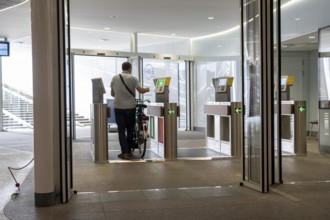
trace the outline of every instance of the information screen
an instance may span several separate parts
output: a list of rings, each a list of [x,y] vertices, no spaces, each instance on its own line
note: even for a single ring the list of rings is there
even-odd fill
[[[10,52],[9,47],[9,42],[2,42],[4,41],[0,42],[0,56],[9,56],[9,50]]]
[[[158,79],[156,83],[156,87],[164,87],[165,85],[165,79]]]
[[[220,79],[219,82],[219,86],[226,86],[227,82],[227,79]]]

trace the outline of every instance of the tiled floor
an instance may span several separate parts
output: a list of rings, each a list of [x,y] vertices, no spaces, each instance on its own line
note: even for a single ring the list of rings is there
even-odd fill
[[[8,201],[10,200],[12,194],[16,192],[15,182],[10,173],[8,167],[18,168],[23,166],[27,164],[33,157],[33,137],[31,129],[16,129],[7,131],[0,132],[0,182],[0,220],[6,219],[3,213],[3,209]],[[26,168],[22,170],[13,172],[18,182],[22,183],[26,177],[33,167],[33,163]]]
[[[315,139],[308,142],[308,157],[283,157],[283,173],[284,185],[274,186],[269,194],[262,194],[247,188],[239,186],[241,169],[240,159],[231,159],[200,161],[172,161],[149,163],[128,163],[98,164],[92,163],[89,148],[88,138],[81,137],[74,145],[74,189],[78,193],[73,195],[69,204],[60,204],[46,208],[34,208],[33,193],[33,172],[31,172],[22,186],[21,194],[9,202],[5,209],[5,214],[12,219],[113,219],[248,219],[330,219],[328,208],[330,203],[330,155],[318,154],[317,149],[317,143]],[[118,144],[113,136],[109,141],[114,145]],[[189,143],[186,139],[179,143]],[[197,142],[193,138],[190,142]]]

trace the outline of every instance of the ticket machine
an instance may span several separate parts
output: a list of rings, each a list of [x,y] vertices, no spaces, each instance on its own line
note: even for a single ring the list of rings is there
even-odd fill
[[[108,162],[108,142],[107,121],[108,111],[107,104],[103,104],[103,94],[105,93],[105,89],[101,78],[93,78],[92,81],[93,98],[90,111],[91,123],[91,154],[94,162]]]
[[[218,77],[218,78],[214,78],[212,79],[213,85],[215,89],[215,101],[218,102],[230,102],[231,100],[231,88],[234,77]]]
[[[169,103],[169,88],[171,77],[160,77],[154,79],[155,91],[155,98],[156,102],[148,105],[147,109],[147,113],[150,117],[149,118],[150,124],[149,128],[150,144],[150,149],[153,154],[157,155],[157,157],[162,158],[166,160],[173,160],[177,158],[177,117],[179,117],[179,108],[176,103]]]
[[[291,100],[290,95],[290,89],[294,84],[294,76],[281,76],[281,113],[282,111],[281,119],[282,127],[281,125],[282,143],[282,153],[287,154],[304,155],[307,153],[306,136],[306,101]]]
[[[242,118],[242,106],[241,102],[231,102],[231,88],[234,78],[232,77],[220,77],[212,79],[213,85],[215,89],[215,102],[209,102],[205,103],[204,108],[204,112],[206,115],[206,128],[207,144],[207,148],[219,153],[219,156],[240,156],[241,152],[241,146],[242,142],[241,138]]]

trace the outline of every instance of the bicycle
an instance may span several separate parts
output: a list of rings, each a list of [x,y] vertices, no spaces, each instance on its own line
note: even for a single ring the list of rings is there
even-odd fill
[[[145,102],[149,102],[151,101],[147,100],[144,101],[140,99],[136,99],[137,104],[136,107],[136,122],[135,127],[133,131],[133,143],[132,152],[136,149],[138,149],[141,159],[143,159],[145,155],[148,136],[148,125],[149,117],[144,114],[144,109],[148,106],[143,103]]]

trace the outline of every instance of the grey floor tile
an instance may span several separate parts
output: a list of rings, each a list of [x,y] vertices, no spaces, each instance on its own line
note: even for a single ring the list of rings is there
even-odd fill
[[[70,202],[70,204],[88,203],[100,203],[101,201],[101,197],[99,193],[87,193],[83,194],[74,194],[71,199]]]
[[[158,190],[147,190],[143,191],[143,193],[146,197],[146,198],[150,200],[169,199],[176,199],[187,198],[191,198],[188,193],[183,190],[179,189],[162,189]]]
[[[104,212],[103,209],[103,207],[101,203],[94,203],[90,204],[86,203],[73,204],[69,203],[71,204],[62,204],[54,206],[53,209],[52,216],[58,218],[56,217],[67,215],[73,216],[73,215],[92,214],[100,214]]]
[[[53,217],[52,220],[105,220],[106,218],[104,213],[98,213],[96,214],[83,214],[65,215],[58,215]]]
[[[226,197],[235,195],[232,192],[224,190],[221,188],[192,188],[190,189],[185,189],[185,190],[191,197],[195,198],[212,197]]]
[[[107,202],[122,201],[142,200],[146,200],[146,198],[142,192],[140,191],[123,191],[119,192],[110,192],[100,193],[102,203],[103,202]]]

